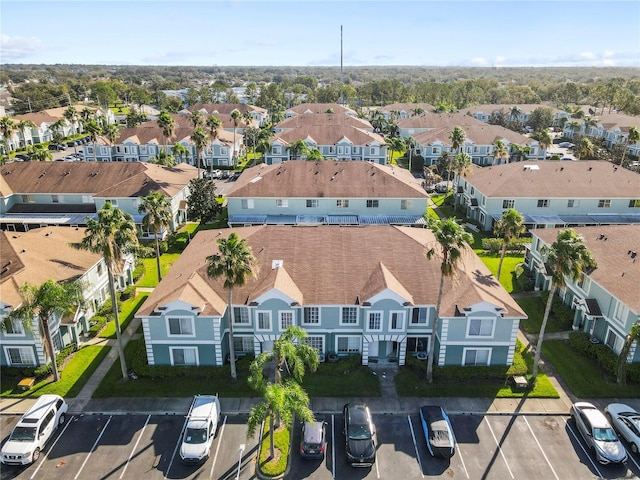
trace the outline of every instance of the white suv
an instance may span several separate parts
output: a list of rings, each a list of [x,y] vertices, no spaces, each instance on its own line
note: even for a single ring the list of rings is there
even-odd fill
[[[37,401],[20,419],[14,428],[9,438],[0,451],[0,462],[9,465],[25,465],[35,462],[39,457],[41,451],[59,425],[64,423],[68,405],[61,396],[48,394],[40,397]]]

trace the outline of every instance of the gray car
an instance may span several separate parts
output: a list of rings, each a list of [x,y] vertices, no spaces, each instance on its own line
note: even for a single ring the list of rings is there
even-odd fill
[[[577,402],[572,405],[570,413],[578,430],[589,448],[595,456],[597,461],[602,464],[619,463],[617,464],[626,462],[628,458],[626,450],[618,438],[614,430],[603,413],[598,410],[593,404],[586,402]]]
[[[324,458],[326,446],[326,422],[315,421],[313,422],[304,422],[302,427],[300,449],[300,455],[304,458],[320,459]]]

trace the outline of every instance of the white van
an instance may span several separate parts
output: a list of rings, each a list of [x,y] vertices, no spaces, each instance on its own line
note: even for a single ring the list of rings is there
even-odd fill
[[[196,395],[194,399],[188,415],[186,424],[180,449],[180,456],[182,461],[187,464],[201,463],[206,461],[210,454],[211,445],[216,433],[220,415],[220,405],[218,397],[213,395]]]
[[[32,407],[23,415],[14,428],[9,438],[0,451],[0,462],[9,465],[25,465],[35,462],[39,457],[41,451],[59,425],[64,424],[68,405],[61,396],[48,394],[40,397]]]

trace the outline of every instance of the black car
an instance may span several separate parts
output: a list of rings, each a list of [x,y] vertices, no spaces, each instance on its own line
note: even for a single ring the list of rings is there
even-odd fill
[[[50,143],[48,146],[48,150],[55,151],[63,151],[67,148],[64,145],[60,144],[56,144]]]
[[[31,160],[31,156],[27,154],[17,154],[16,153],[15,158],[22,161],[29,161]]]
[[[346,439],[346,460],[351,466],[364,467],[369,467],[375,463],[376,451],[374,439],[374,430],[370,412],[365,403],[350,403],[343,406],[344,424],[344,431]]]

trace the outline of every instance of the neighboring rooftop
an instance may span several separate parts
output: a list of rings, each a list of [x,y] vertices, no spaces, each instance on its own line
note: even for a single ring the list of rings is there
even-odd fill
[[[481,124],[467,125],[463,127],[466,137],[466,142],[478,145],[491,145],[497,140],[507,140],[510,144],[527,145],[538,141],[501,126],[483,123]],[[442,127],[414,135],[415,141],[423,145],[428,145],[436,142],[440,142],[444,145],[451,146],[451,141],[449,137],[452,127]]]
[[[423,114],[412,116],[408,118],[397,120],[398,127],[405,129],[417,128],[428,129],[448,128],[452,130],[455,126],[459,126],[465,130],[467,126],[478,125],[486,125],[486,123],[479,120],[472,116],[460,113],[434,113],[428,112]]]

